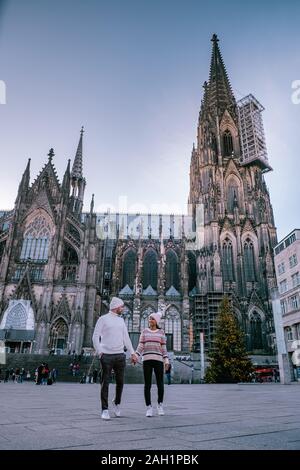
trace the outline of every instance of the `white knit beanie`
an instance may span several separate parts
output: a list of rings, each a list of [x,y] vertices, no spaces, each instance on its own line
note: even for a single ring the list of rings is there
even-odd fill
[[[124,303],[120,298],[114,297],[111,299],[110,306],[110,310],[113,310],[124,305]]]
[[[162,314],[161,312],[154,312],[156,313],[151,313],[148,318],[152,317],[152,318],[156,321],[158,328],[161,320]]]

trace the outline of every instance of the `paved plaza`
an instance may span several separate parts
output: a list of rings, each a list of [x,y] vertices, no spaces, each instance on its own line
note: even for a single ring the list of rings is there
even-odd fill
[[[49,386],[37,386],[32,383],[15,384],[0,382],[1,403],[0,408],[0,449],[128,450],[225,450],[266,450],[270,449],[287,450],[300,450],[300,384],[285,385],[275,384],[174,385],[166,386],[165,401],[166,415],[146,419],[143,398],[143,385],[132,384],[125,385],[122,406],[122,417],[105,422],[100,417],[98,384],[81,384],[59,383]],[[110,398],[113,398],[114,385],[110,385]],[[155,386],[152,395],[156,397]]]

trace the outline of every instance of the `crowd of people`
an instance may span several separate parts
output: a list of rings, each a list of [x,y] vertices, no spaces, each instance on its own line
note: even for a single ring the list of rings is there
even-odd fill
[[[27,371],[24,367],[6,368],[3,372],[0,368],[0,383],[3,379],[4,384],[6,382],[22,383],[24,381],[31,381],[33,378],[35,385],[51,385],[56,382],[58,373],[57,369],[55,368],[50,369],[47,363],[41,363],[32,373],[28,368]]]

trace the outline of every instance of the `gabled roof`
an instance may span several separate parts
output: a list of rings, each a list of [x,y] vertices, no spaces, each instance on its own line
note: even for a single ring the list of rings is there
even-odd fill
[[[180,296],[180,293],[176,290],[174,286],[172,285],[168,290],[165,295],[168,296]]]
[[[150,296],[156,296],[157,294],[157,292],[153,289],[151,285],[150,286],[149,284],[147,288],[143,290],[143,295]]]
[[[132,289],[130,288],[128,284],[126,286],[122,288],[119,292],[119,295],[133,295],[134,293]]]
[[[60,193],[61,187],[58,178],[56,170],[52,162],[53,156],[54,156],[54,152],[52,148],[51,148],[48,155],[48,161],[44,166],[30,188],[31,191],[40,186],[40,185],[48,187],[52,184],[53,185],[57,188]]]

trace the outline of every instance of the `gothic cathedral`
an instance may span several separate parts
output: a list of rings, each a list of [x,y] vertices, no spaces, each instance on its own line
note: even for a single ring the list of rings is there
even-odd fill
[[[30,186],[30,160],[21,179],[14,210],[0,213],[0,337],[12,351],[45,353],[52,349],[63,353],[90,348],[93,328],[99,315],[106,313],[111,295],[122,297],[126,306],[124,318],[134,344],[145,325],[150,312],[161,309],[169,348],[177,352],[199,351],[200,332],[204,333],[206,351],[214,347],[215,320],[222,297],[227,293],[231,300],[236,318],[245,333],[247,350],[252,354],[274,354],[274,331],[270,295],[276,283],[273,259],[273,248],[277,242],[271,203],[263,174],[271,169],[267,157],[261,117],[262,106],[251,94],[236,103],[219,48],[217,35],[213,35],[209,81],[204,83],[204,93],[200,111],[196,144],[192,150],[190,172],[189,215],[119,214],[95,213],[92,199],[89,213],[82,212],[86,181],[82,173],[82,130],[72,169],[69,160],[61,185],[58,179],[53,162],[54,152],[50,150],[47,162],[34,182]]]

